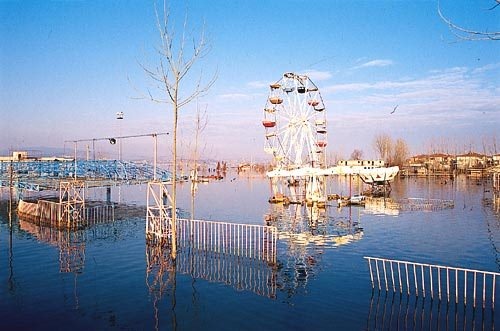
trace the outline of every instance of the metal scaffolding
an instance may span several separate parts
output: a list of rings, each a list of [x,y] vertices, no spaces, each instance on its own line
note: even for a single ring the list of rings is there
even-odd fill
[[[156,171],[156,178],[163,181],[171,180],[171,174],[168,170],[161,169],[145,162],[131,162],[115,160],[91,160],[87,161],[79,160],[75,162],[72,160],[61,160],[55,159],[48,161],[34,160],[10,162],[0,162],[0,187],[8,187],[10,179],[9,176],[9,167],[12,167],[12,172],[14,175],[14,184],[17,188],[38,191],[46,189],[56,189],[59,187],[53,187],[53,179],[58,181],[66,179],[75,178],[75,172],[78,179],[93,180],[123,181],[138,182],[147,182],[154,179]]]

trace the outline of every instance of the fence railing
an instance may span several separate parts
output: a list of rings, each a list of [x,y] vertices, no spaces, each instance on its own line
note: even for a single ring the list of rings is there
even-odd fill
[[[38,215],[36,215],[42,222],[47,223],[58,223],[62,216],[62,209],[60,203],[46,200],[38,200],[37,204],[38,206]]]
[[[18,206],[18,212],[21,216],[38,223],[42,223],[51,227],[60,228],[80,228],[96,224],[109,222],[114,220],[114,205],[104,205],[88,206],[83,209],[83,213],[76,218],[65,219],[64,209],[64,205],[58,202],[46,200],[37,200],[37,202],[28,202],[21,200]]]
[[[272,263],[276,263],[276,248],[278,232],[276,227],[257,225],[199,220],[178,219],[177,229],[178,233],[179,247],[190,247],[202,251],[209,251],[221,254],[227,254],[250,259],[262,260]]]
[[[489,304],[494,310],[495,302],[495,295],[499,285],[500,273],[470,269],[420,263],[407,261],[395,260],[373,257],[364,257],[368,262],[372,287],[381,290],[405,293],[408,295],[421,295],[425,298],[427,296],[441,300],[446,299],[448,303],[453,299],[457,305],[460,301],[465,305],[472,303],[473,307],[476,307],[477,302],[481,300],[483,309]]]
[[[95,224],[106,223],[110,221],[115,219],[115,210],[114,205],[110,205],[106,204],[107,205],[100,205],[87,207],[85,208],[84,217],[88,225]]]
[[[212,221],[183,219],[178,218],[176,226],[177,236],[177,242],[179,247],[185,247],[203,251],[236,256],[242,258],[252,259],[265,261],[271,263],[276,263],[276,248],[278,236],[277,228],[272,226],[254,225]],[[148,232],[148,226],[146,236],[150,242],[166,239],[170,240],[171,236],[171,228],[168,223],[172,220],[169,218],[163,221],[167,224],[161,226],[167,233],[163,231],[154,231],[156,227],[149,227],[152,230]]]

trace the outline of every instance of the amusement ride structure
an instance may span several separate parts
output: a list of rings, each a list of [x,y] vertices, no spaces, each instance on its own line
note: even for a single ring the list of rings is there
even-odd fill
[[[327,201],[326,182],[326,177],[332,175],[356,175],[369,184],[385,184],[392,180],[399,171],[398,167],[383,168],[372,166],[341,166],[327,167],[326,158],[327,134],[327,119],[325,105],[319,89],[308,76],[288,72],[283,74],[281,79],[270,85],[270,92],[264,108],[264,118],[262,122],[265,129],[265,144],[264,151],[273,156],[273,170],[267,173],[271,183],[272,193],[271,202],[280,202],[316,204],[323,204]]]

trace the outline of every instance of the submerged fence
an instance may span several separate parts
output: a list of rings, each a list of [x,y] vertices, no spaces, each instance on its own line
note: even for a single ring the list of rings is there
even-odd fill
[[[227,254],[250,259],[261,260],[273,263],[276,262],[277,227],[245,224],[197,220],[179,219],[177,228],[180,247],[190,247],[202,251],[209,251],[221,254]]]
[[[489,306],[494,310],[495,302],[495,295],[499,285],[500,273],[470,269],[428,264],[418,263],[413,262],[372,257],[364,257],[368,262],[371,282],[373,288],[378,287],[379,291],[383,290],[404,293],[411,295],[435,298],[439,300],[445,299],[449,302],[454,299],[456,305],[461,301],[465,306],[471,303],[474,308],[479,300],[482,302],[482,308]]]
[[[177,241],[180,248],[191,248],[201,251],[218,253],[224,255],[232,255],[242,258],[265,261],[271,263],[276,263],[276,249],[278,234],[277,228],[272,226],[268,226],[222,222],[200,220],[180,219],[178,217],[176,226],[177,236]],[[152,241],[164,239],[155,232],[151,232],[147,234],[147,238]],[[166,236],[170,239],[170,232]],[[171,231],[170,227],[167,227],[169,232]],[[170,222],[169,218],[166,222]]]
[[[445,209],[449,209],[454,208],[454,200],[438,199],[412,198],[408,198],[398,201],[399,207],[400,210],[415,211],[433,211]]]
[[[46,200],[39,200],[36,202],[28,202],[20,200],[18,207],[18,214],[22,217],[34,222],[57,228],[80,228],[96,224],[105,223],[115,220],[115,210],[114,205],[99,205],[83,207],[77,218],[72,215],[68,215],[64,210],[65,205],[57,202]]]
[[[450,209],[454,208],[454,200],[438,199],[416,198],[408,198],[395,201],[395,200],[388,198],[372,198],[370,197],[365,200],[366,205],[377,206],[387,209],[406,211],[436,211],[446,209]]]

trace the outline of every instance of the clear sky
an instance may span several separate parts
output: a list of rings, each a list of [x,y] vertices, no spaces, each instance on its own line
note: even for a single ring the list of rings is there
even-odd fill
[[[326,0],[250,1],[222,0],[200,1],[171,1],[171,14],[178,33],[187,11],[189,31],[198,32],[204,21],[212,51],[192,69],[195,78],[202,69],[204,78],[218,72],[218,80],[206,96],[180,110],[180,125],[183,138],[180,145],[185,156],[189,155],[194,128],[193,118],[197,106],[207,111],[208,123],[202,134],[202,157],[265,160],[264,145],[263,111],[269,92],[269,84],[280,79],[284,72],[306,73],[319,88],[326,105],[328,122],[328,153],[348,157],[355,148],[363,150],[365,157],[374,157],[373,137],[380,133],[407,140],[411,153],[424,153],[439,145],[447,145],[451,152],[461,152],[473,145],[481,153],[484,141],[496,140],[500,149],[500,41],[460,41],[437,14],[437,1],[413,0]],[[159,43],[155,22],[153,1],[132,0],[66,1],[0,1],[0,150],[69,146],[63,141],[171,131],[171,112],[168,106],[137,98],[152,85],[138,63],[154,67],[158,62],[155,48]],[[500,7],[490,11],[494,0],[441,0],[441,12],[456,23],[473,30],[500,31]],[[149,137],[123,141],[123,156],[130,158],[152,155],[152,145]],[[113,157],[117,149],[102,141],[96,148],[102,156]],[[122,110],[126,117],[119,122],[114,114]],[[166,156],[169,142],[161,143],[160,147]]]

